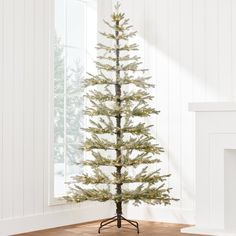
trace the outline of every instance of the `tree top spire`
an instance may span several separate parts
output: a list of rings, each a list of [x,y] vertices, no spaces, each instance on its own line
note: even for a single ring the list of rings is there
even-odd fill
[[[120,9],[121,3],[120,5],[119,1],[117,1],[114,7],[115,7],[116,12],[118,13]]]

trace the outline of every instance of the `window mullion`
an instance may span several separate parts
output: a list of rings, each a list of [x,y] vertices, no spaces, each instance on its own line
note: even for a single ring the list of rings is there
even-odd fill
[[[64,47],[65,54],[64,69],[65,73],[64,74],[64,180],[66,183],[67,177],[67,162],[68,164],[67,155],[68,157],[67,152],[67,84],[68,68],[67,63],[68,65],[68,54],[67,47]],[[68,24],[68,2],[67,0],[63,0],[65,1],[65,44],[66,46],[68,42],[67,42]]]

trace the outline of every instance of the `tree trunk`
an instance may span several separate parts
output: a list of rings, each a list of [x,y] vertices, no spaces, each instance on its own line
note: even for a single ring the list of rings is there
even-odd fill
[[[122,208],[122,202],[117,202],[116,205],[117,221],[117,227],[120,228],[121,228],[121,222]]]
[[[119,107],[121,106],[121,86],[119,83],[120,76],[120,72],[119,68],[120,64],[119,57],[120,57],[119,53],[120,53],[118,48],[116,51],[116,65],[117,69],[116,74],[116,83],[115,88],[117,99],[117,101],[116,101]],[[117,224],[117,227],[120,228],[121,226],[122,205],[122,201],[120,201],[116,203]],[[120,113],[117,117],[116,115],[116,125],[118,129],[117,128],[116,137],[116,141],[118,144],[120,140],[121,142],[121,134],[120,130],[121,126],[121,115]],[[121,195],[122,193],[122,187],[121,189],[122,184],[117,184],[116,188],[117,194],[117,195]],[[120,149],[116,149],[116,159],[120,162],[121,155],[121,151]],[[118,166],[116,172],[117,170],[117,177],[120,178],[121,176],[121,166]],[[116,39],[116,47],[119,48],[119,39]],[[119,25],[119,21],[116,21],[116,26],[118,29]],[[116,36],[120,35],[119,34],[119,33],[116,29]]]

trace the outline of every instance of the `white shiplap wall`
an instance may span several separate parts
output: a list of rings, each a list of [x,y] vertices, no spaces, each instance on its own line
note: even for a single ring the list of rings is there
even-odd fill
[[[153,82],[157,84],[156,90],[151,91],[157,95],[155,104],[161,112],[157,119],[157,127],[156,131],[159,142],[165,149],[162,166],[163,172],[173,173],[168,185],[173,187],[172,194],[182,200],[168,208],[152,207],[128,208],[128,215],[148,219],[156,219],[177,222],[192,222],[192,218],[194,206],[194,148],[193,115],[187,111],[187,103],[194,101],[236,101],[236,1],[232,0],[121,0],[123,8],[130,18],[134,26],[139,32],[137,41],[140,45],[140,54],[143,58],[145,66],[149,68],[153,77]],[[83,205],[78,208],[71,206],[48,206],[49,123],[50,119],[48,111],[49,102],[50,58],[50,37],[52,17],[52,0],[0,0],[0,236],[42,228],[58,226],[109,215],[111,212],[101,204],[96,205],[96,212],[93,211],[94,205],[90,206],[92,210],[85,210]],[[110,15],[112,0],[99,0],[99,16],[106,18]],[[99,207],[104,208],[99,212]]]
[[[127,210],[130,216],[149,219],[156,219],[194,223],[194,201],[195,197],[194,188],[194,115],[188,111],[188,102],[225,101],[236,101],[236,5],[236,1],[230,0],[120,0],[123,9],[138,32],[137,42],[140,46],[140,54],[143,58],[144,65],[149,69],[156,87],[156,99],[156,106],[161,112],[157,119],[157,126],[156,131],[159,142],[165,149],[165,153],[162,157],[164,161],[160,166],[164,172],[168,172],[172,175],[168,186],[173,187],[172,194],[181,200],[168,208],[144,206],[138,209],[131,206]],[[117,2],[113,0],[113,5]]]
[[[59,205],[49,206],[48,203],[49,184],[50,180],[49,176],[50,140],[50,118],[49,114],[50,100],[50,80],[52,79],[51,56],[51,52],[53,52],[52,41],[52,33],[54,29],[53,22],[53,0],[0,0],[0,236],[11,235],[17,233],[81,222],[110,216],[112,212],[107,204],[83,204],[79,206],[69,205]],[[96,212],[92,211],[96,207]]]

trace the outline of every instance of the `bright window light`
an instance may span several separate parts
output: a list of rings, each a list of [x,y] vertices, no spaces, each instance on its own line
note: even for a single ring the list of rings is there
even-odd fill
[[[53,185],[53,197],[59,197],[65,194],[67,190],[66,182],[70,181],[70,177],[81,172],[83,167],[74,164],[83,158],[83,152],[78,148],[85,137],[81,129],[84,126],[85,120],[83,116],[84,102],[82,81],[86,75],[87,68],[94,56],[93,49],[96,43],[97,31],[96,27],[97,23],[96,0],[55,0],[55,28],[54,51],[54,104],[54,119],[53,142]],[[91,35],[93,38],[91,41]]]

